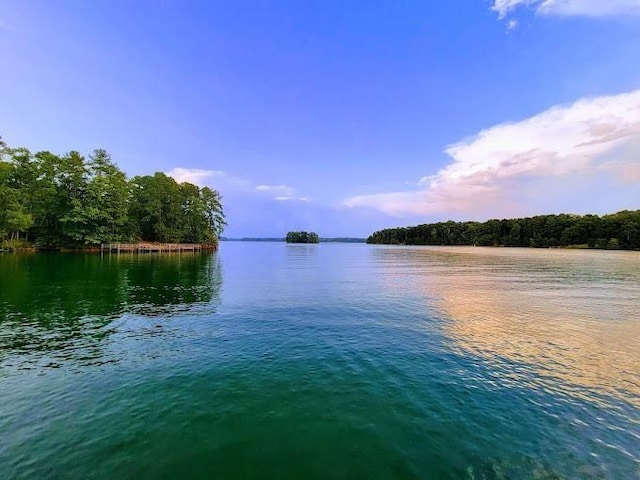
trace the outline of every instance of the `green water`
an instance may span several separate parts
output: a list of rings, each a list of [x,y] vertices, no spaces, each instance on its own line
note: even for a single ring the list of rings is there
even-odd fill
[[[0,478],[345,478],[470,478],[594,478],[631,479],[640,477],[640,253],[467,248],[393,247],[341,244],[299,245],[229,242],[216,253],[155,256],[44,254],[0,257]]]

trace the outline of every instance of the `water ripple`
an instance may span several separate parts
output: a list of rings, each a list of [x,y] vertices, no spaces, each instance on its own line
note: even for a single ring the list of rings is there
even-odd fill
[[[323,245],[298,248],[283,245],[225,244],[219,255],[168,259],[76,257],[0,257],[0,279],[0,305],[0,471],[9,478],[173,478],[185,475],[224,478],[524,478],[636,478],[640,472],[640,255],[605,252],[572,252],[507,249],[371,247],[360,245]]]

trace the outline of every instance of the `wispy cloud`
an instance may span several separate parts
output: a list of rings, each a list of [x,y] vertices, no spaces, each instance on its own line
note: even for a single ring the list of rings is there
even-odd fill
[[[180,183],[187,182],[202,186],[209,186],[225,192],[233,192],[247,196],[256,196],[266,197],[272,200],[281,201],[295,201],[304,202],[311,201],[309,197],[301,196],[296,188],[285,185],[270,185],[264,184],[256,185],[250,180],[236,176],[220,170],[213,170],[192,168],[176,167],[166,173]]]
[[[220,177],[224,177],[227,175],[225,172],[217,170],[210,170],[177,167],[166,173],[180,183],[186,182],[202,186],[206,183],[205,180]]]
[[[256,185],[256,191],[270,195],[274,199],[278,201],[309,201],[308,197],[299,196],[297,189],[293,187],[285,185]]]
[[[520,199],[519,194],[523,183],[535,184],[547,178],[565,179],[569,187],[574,175],[588,175],[596,177],[607,173],[621,181],[640,183],[640,89],[626,94],[583,99],[571,105],[557,106],[525,120],[498,125],[482,131],[470,138],[448,146],[444,151],[453,161],[434,176],[425,177],[419,182],[426,187],[418,191],[383,193],[352,197],[343,202],[350,207],[362,206],[369,207],[397,216],[463,212],[467,214],[482,212],[504,212],[508,205],[511,209]]]
[[[533,8],[536,13],[543,15],[576,16],[600,17],[607,16],[640,15],[640,0],[494,0],[492,6],[492,10],[496,11],[500,18],[504,18],[517,9],[523,7]]]
[[[256,190],[260,192],[270,193],[276,196],[290,196],[295,194],[295,189],[292,187],[284,185],[256,185]]]
[[[208,186],[225,193],[234,192],[249,192],[253,191],[252,182],[244,178],[236,176],[227,172],[219,170],[202,169],[194,168],[177,167],[165,173],[180,183],[187,182],[200,186]]]
[[[290,196],[278,196],[274,198],[277,201],[293,201],[306,202],[310,201],[310,197]]]

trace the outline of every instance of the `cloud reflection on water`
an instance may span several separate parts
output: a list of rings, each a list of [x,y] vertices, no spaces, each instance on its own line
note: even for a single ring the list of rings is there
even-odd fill
[[[445,314],[444,332],[456,350],[480,357],[492,365],[501,383],[556,391],[593,401],[609,403],[612,398],[622,400],[640,407],[640,254],[633,252],[613,252],[446,247],[426,248],[378,249],[376,253],[387,262],[397,262],[400,270],[405,269],[411,274],[403,288],[414,288],[428,297],[430,304]]]

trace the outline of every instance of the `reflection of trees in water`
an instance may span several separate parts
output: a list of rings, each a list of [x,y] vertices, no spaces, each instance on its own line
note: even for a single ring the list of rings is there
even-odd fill
[[[71,355],[76,359],[79,352],[89,360],[100,356],[100,345],[103,339],[117,330],[112,323],[114,319],[126,313],[148,316],[170,316],[182,313],[212,313],[218,304],[223,275],[216,253],[173,255],[113,255],[109,256],[60,254],[8,255],[0,256],[0,361],[14,357],[20,362],[19,356],[31,353],[57,352],[57,356]]]
[[[205,254],[184,254],[176,260],[176,256],[143,256],[141,261],[134,263],[126,270],[126,310],[133,313],[149,316],[172,315],[193,310],[195,304],[206,304],[213,306],[218,305],[222,279],[220,265],[217,255]]]

